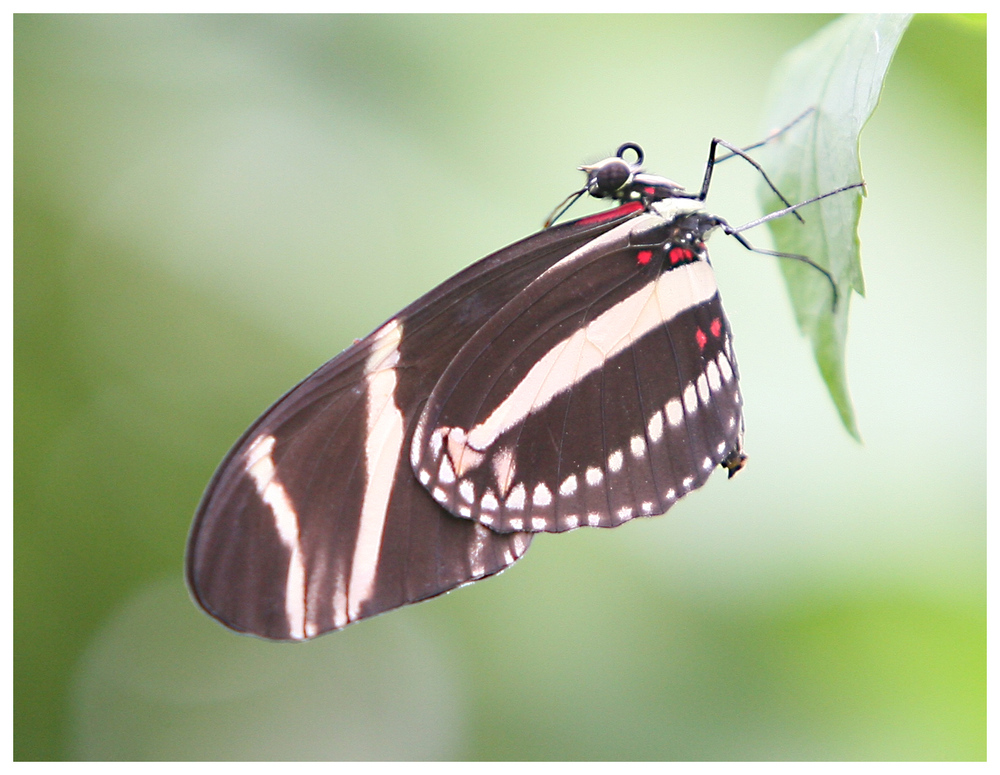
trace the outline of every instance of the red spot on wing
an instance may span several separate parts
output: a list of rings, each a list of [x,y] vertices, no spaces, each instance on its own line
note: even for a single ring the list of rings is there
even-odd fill
[[[581,225],[588,225],[602,223],[644,209],[644,205],[639,201],[627,203],[613,209],[600,213],[579,219],[577,223]]]
[[[697,341],[700,350],[703,350],[708,340],[707,336],[699,327],[696,331],[695,337]]]
[[[721,323],[720,318],[716,317],[711,323],[710,329],[713,336],[717,338],[721,335]]]
[[[649,263],[651,259],[652,255],[652,250],[640,250],[637,255],[637,260],[640,265],[645,265]]]
[[[672,264],[677,264],[682,262],[691,260],[693,258],[693,254],[690,249],[678,246],[671,248],[668,255]]]

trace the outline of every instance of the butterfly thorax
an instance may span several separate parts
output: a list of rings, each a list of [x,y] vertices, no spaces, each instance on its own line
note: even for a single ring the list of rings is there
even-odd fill
[[[638,249],[636,262],[641,265],[653,264],[663,272],[698,261],[709,261],[705,241],[712,230],[719,225],[719,218],[704,212],[699,201],[684,199],[673,199],[651,205],[651,211],[662,218],[638,223],[630,236],[629,243]]]

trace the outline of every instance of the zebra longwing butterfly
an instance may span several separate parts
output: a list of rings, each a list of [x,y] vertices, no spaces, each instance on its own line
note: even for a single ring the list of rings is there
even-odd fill
[[[664,513],[678,499],[703,485],[718,465],[733,474],[743,466],[743,415],[730,333],[704,242],[716,227],[746,243],[737,229],[703,210],[718,144],[745,158],[745,152],[715,139],[700,192],[689,193],[674,182],[642,172],[642,150],[633,144],[586,170],[588,185],[567,199],[570,204],[585,193],[618,202],[608,211],[544,229],[473,264],[419,299],[313,373],[276,402],[239,439],[215,473],[198,508],[189,541],[186,573],[192,594],[207,612],[234,630],[272,639],[299,641],[498,573],[523,556],[536,532],[559,532],[583,526],[613,527],[633,518]],[[791,206],[764,219],[795,211]]]

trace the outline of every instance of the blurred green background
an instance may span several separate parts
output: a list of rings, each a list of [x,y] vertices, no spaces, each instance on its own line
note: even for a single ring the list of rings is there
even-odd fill
[[[791,316],[776,264],[717,235],[711,250],[735,334],[747,407],[748,469],[728,484],[721,475],[662,518],[538,539],[524,560],[499,577],[303,645],[272,644],[231,634],[194,608],[183,585],[182,558],[191,516],[212,470],[244,428],[285,389],[420,294],[477,258],[536,230],[553,206],[582,182],[574,166],[606,156],[625,140],[643,143],[650,170],[697,188],[712,135],[745,145],[762,137],[761,108],[771,67],[829,16],[17,16],[14,22],[15,293],[14,758],[983,759],[986,751],[985,217],[985,20],[916,16],[890,71],[881,105],[861,139],[869,193],[860,225],[869,297],[853,305],[847,364],[864,446],[844,432]],[[709,207],[735,224],[757,215],[753,172],[730,162],[715,177]]]

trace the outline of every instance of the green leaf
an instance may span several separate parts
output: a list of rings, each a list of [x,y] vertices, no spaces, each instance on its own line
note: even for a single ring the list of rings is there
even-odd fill
[[[779,64],[772,79],[767,115],[768,127],[781,127],[813,107],[813,112],[769,145],[761,155],[772,181],[790,202],[800,202],[863,179],[859,154],[859,134],[877,105],[888,66],[912,15],[904,14],[843,16],[791,51]],[[769,221],[776,250],[806,256],[830,271],[837,285],[839,301],[834,311],[829,280],[805,263],[789,260],[780,261],[800,330],[811,340],[815,358],[845,427],[860,442],[860,438],[846,380],[845,351],[851,291],[865,295],[857,230],[861,209],[861,188],[830,197],[801,210],[805,224],[790,216]],[[764,185],[759,196],[769,213],[784,206]]]

